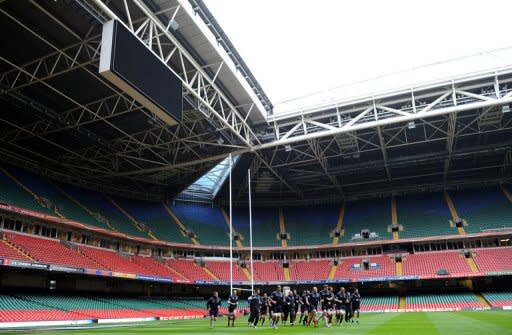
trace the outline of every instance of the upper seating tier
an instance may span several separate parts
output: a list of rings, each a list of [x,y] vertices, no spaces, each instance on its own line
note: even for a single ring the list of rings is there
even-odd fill
[[[229,209],[208,205],[174,202],[168,205],[177,218],[177,223],[162,203],[108,196],[99,192],[53,181],[45,177],[3,163],[0,172],[0,202],[54,216],[58,215],[91,226],[115,230],[133,237],[156,238],[163,241],[182,243],[192,243],[191,239],[180,230],[179,222],[195,233],[201,245],[229,245],[228,225],[223,211]],[[396,197],[398,223],[401,225],[400,238],[452,235],[458,231],[448,223],[451,218],[443,193],[428,193]],[[466,233],[476,233],[490,229],[512,227],[512,205],[499,186],[449,192],[459,216],[467,220]],[[310,206],[290,206],[282,208],[286,233],[291,234],[287,245],[315,245],[331,243],[330,233],[336,228],[342,204]],[[339,238],[340,243],[369,241],[353,238],[364,230],[376,233],[378,239],[389,240],[393,238],[391,231],[392,207],[390,197],[346,202],[342,223],[343,235]],[[279,207],[252,207],[253,246],[281,246],[281,240],[276,237],[280,232]],[[233,228],[243,236],[242,245],[249,246],[249,212],[247,206],[233,207]],[[40,199],[46,199],[55,206],[55,210],[44,207]],[[139,225],[133,222],[129,217],[133,218]],[[149,230],[143,229],[144,224]]]
[[[505,228],[512,227],[512,205],[499,186],[475,189],[468,189],[450,193],[459,216],[467,221],[468,225],[464,228],[466,232],[473,233],[484,231],[488,229]]]

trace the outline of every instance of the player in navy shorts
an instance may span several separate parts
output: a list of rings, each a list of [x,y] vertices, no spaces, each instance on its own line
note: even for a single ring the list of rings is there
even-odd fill
[[[208,299],[207,303],[207,307],[210,318],[210,328],[214,328],[214,323],[217,319],[219,311],[219,307],[221,306],[221,300],[218,295],[218,291],[213,291],[213,296]]]
[[[279,284],[271,295],[269,301],[270,299],[271,310],[272,326],[275,330],[276,329],[279,321],[283,313],[283,309],[282,308],[284,297]]]
[[[313,287],[313,291],[310,294],[307,299],[308,310],[309,314],[308,327],[312,321],[316,329],[318,326],[317,311],[319,302],[320,303],[321,298],[319,293],[317,287]]]
[[[238,305],[238,301],[237,290],[233,290],[233,294],[229,297],[228,302],[228,327],[230,326],[230,322],[232,327],[234,327],[234,325],[236,317],[236,310]]]

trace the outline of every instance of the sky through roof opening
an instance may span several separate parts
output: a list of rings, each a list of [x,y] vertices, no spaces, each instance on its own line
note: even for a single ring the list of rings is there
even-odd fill
[[[332,95],[332,90],[348,84],[416,68],[420,66],[477,54],[481,52],[512,46],[512,36],[509,32],[509,14],[512,10],[512,2],[492,0],[483,3],[475,1],[408,1],[404,0],[384,1],[361,0],[357,1],[319,0],[313,2],[302,0],[260,0],[256,1],[222,0],[205,0],[206,4],[237,49],[275,106],[275,113],[290,111],[290,102],[300,105],[303,98],[311,100],[312,96],[326,100],[324,93]],[[510,59],[500,60],[510,63]],[[474,65],[481,65],[478,60]]]
[[[230,157],[228,156],[202,176],[176,197],[179,200],[184,200],[201,202],[208,202],[213,200],[228,177],[230,169]],[[240,155],[234,155],[232,158],[232,167],[234,168],[239,159]]]

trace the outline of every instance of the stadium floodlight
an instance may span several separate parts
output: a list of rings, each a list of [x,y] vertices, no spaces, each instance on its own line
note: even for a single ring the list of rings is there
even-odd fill
[[[49,283],[49,290],[56,290],[57,286],[57,281],[55,280],[50,280]]]
[[[506,104],[508,105],[503,105],[502,108],[502,113],[507,113],[511,111],[510,106],[511,105]]]
[[[291,145],[286,145],[285,148],[285,152],[290,152],[292,149]]]
[[[408,123],[408,129],[415,129],[416,125],[415,126],[415,121],[411,121],[409,122]]]

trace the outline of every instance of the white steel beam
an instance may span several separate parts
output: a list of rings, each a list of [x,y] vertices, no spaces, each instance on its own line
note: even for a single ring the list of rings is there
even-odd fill
[[[363,118],[362,114],[367,115],[369,111],[368,108],[361,112],[356,117],[360,122],[351,122],[342,123],[341,127],[337,126],[332,129],[324,129],[314,132],[308,131],[308,134],[303,133],[296,135],[292,134],[286,138],[281,139],[255,146],[254,149],[257,150],[269,148],[276,146],[285,145],[309,140],[309,139],[335,135],[360,130],[382,126],[399,123],[405,123],[411,121],[422,119],[426,119],[447,114],[502,105],[512,103],[512,95],[490,100],[477,100],[467,103],[454,106],[442,106],[438,108],[434,108],[434,104],[429,105],[422,109],[418,109],[417,113],[410,112],[391,115],[377,119],[371,118],[361,121]],[[446,92],[435,101],[438,103],[451,94],[451,92]]]

